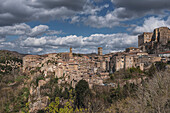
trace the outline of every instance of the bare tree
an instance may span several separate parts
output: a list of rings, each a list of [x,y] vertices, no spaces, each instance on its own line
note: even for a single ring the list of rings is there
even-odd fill
[[[154,75],[154,77],[144,84],[139,87],[136,93],[136,97],[129,97],[123,100],[117,102],[113,104],[112,105],[107,111],[110,112],[114,113],[118,112],[123,113],[135,113],[133,112],[140,113],[168,113],[170,110],[170,74],[170,70],[168,70],[164,72],[159,72]]]

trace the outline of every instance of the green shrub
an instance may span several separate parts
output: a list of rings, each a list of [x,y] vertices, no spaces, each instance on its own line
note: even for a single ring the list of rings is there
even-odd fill
[[[36,70],[39,71],[40,71],[41,67],[36,67]]]
[[[25,76],[18,76],[15,80],[16,82],[20,82],[29,77]]]
[[[36,78],[36,86],[38,86],[39,79],[40,80],[45,80],[43,76],[40,76]]]
[[[154,73],[155,75],[156,69],[156,68],[154,64],[152,64],[152,65],[149,69],[147,73],[147,74],[149,77],[153,77]]]
[[[167,64],[162,62],[157,62],[156,61],[155,66],[158,72],[159,71],[164,71],[166,67]]]

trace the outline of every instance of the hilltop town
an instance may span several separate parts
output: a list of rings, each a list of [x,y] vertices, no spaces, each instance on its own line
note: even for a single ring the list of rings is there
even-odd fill
[[[134,47],[130,47],[128,48],[123,52],[111,53],[103,55],[102,52],[102,47],[98,47],[98,54],[75,54],[72,52],[72,48],[70,48],[70,52],[66,53],[54,53],[42,55],[28,55],[23,58],[23,72],[25,72],[33,74],[34,72],[38,72],[45,76],[53,75],[54,76],[58,78],[62,78],[63,79],[59,79],[59,84],[64,83],[66,83],[65,82],[69,84],[73,87],[82,79],[87,80],[91,88],[95,84],[101,85],[103,84],[103,80],[108,78],[110,74],[115,72],[116,71],[125,70],[132,67],[139,68],[143,71],[149,68],[153,63],[161,61],[166,62],[170,61],[170,29],[166,27],[159,27],[161,28],[157,28],[152,32],[154,33],[147,33],[145,32],[138,37],[138,48]]]

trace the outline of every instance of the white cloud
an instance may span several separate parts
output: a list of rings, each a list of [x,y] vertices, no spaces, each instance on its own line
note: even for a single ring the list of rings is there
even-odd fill
[[[0,27],[0,36],[5,36],[3,37],[8,36],[14,36],[12,35],[22,36],[22,35],[34,37],[48,33],[46,34],[50,35],[54,35],[62,33],[62,31],[50,30],[49,31],[49,27],[46,25],[40,25],[36,26],[33,28],[32,28],[28,25],[24,23],[20,23],[22,24],[16,24],[12,26],[8,26]]]
[[[128,18],[124,18],[122,19],[118,17],[118,14],[126,9],[122,8],[117,8],[113,10],[114,11],[109,12],[104,16],[92,15],[88,16],[87,21],[85,18],[84,20],[85,22],[84,23],[89,26],[97,28],[101,28],[106,27],[110,28],[120,25],[120,22],[123,21],[128,20]]]
[[[33,48],[32,52],[34,53],[38,53],[43,51],[43,49],[41,48]]]
[[[100,46],[101,48],[102,46],[105,52],[106,53],[112,51],[118,51],[123,50],[128,47],[133,46],[137,47],[137,36],[133,36],[126,34],[119,33],[117,34],[94,34],[88,37],[87,37],[72,35],[64,37],[50,36],[46,36],[39,38],[35,38],[31,37],[22,40],[22,47],[41,48],[46,48],[39,52],[44,52],[52,49],[55,50],[55,48],[59,51],[71,47],[73,47],[75,51],[83,53],[81,52],[83,52],[87,53],[92,52]]]
[[[154,15],[152,14],[156,15],[165,14],[165,12],[163,11],[167,10],[165,11],[170,11],[170,1],[168,0],[111,0],[114,5],[118,8],[122,7],[126,9],[126,10],[120,12],[119,15],[120,18],[132,18],[141,17],[147,15],[151,15],[149,14]]]
[[[75,16],[71,18],[71,22],[69,23],[75,23],[80,22],[80,16]]]
[[[28,37],[27,39],[23,41],[22,45],[27,46],[44,46],[45,43],[46,45],[47,39],[46,41],[45,37],[40,38],[36,38]]]
[[[31,29],[30,26],[26,25],[28,24],[21,23],[23,24],[17,24],[12,26],[8,26],[0,27],[0,35],[6,35],[4,36],[9,35],[23,35],[29,33]]]
[[[149,32],[153,32],[154,29],[160,27],[170,27],[170,15],[167,20],[165,20],[160,17],[153,17],[145,18],[144,22],[142,26],[138,26],[134,28],[133,32],[136,33]]]
[[[35,26],[31,31],[29,34],[29,35],[34,37],[35,36],[45,33],[46,33],[49,28],[47,25],[38,25],[40,26]]]
[[[5,40],[5,38],[0,38],[0,42],[4,42]]]
[[[63,33],[60,29],[60,31],[53,30],[49,30],[45,33],[48,35],[54,35],[63,34]]]

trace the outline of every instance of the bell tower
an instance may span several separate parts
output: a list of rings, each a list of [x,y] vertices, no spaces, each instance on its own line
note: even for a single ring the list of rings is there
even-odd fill
[[[102,47],[99,47],[98,50],[98,55],[102,55]]]

